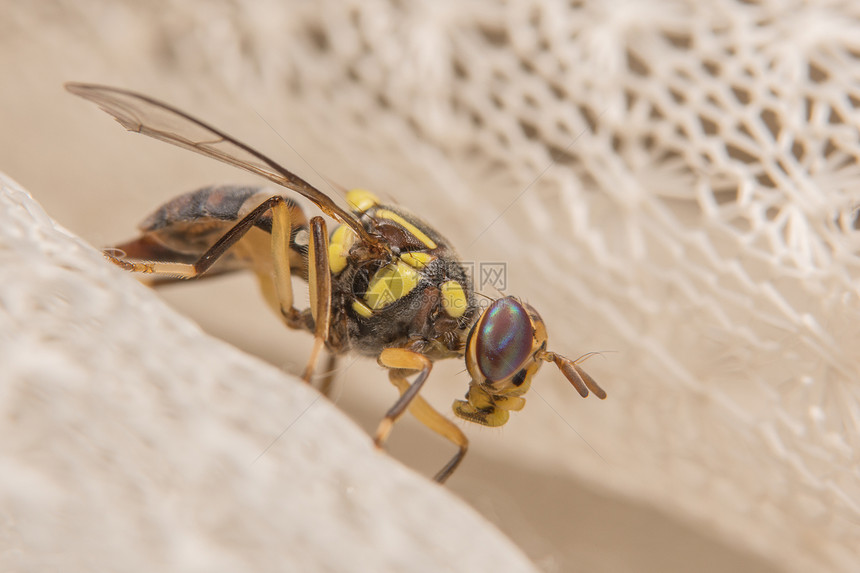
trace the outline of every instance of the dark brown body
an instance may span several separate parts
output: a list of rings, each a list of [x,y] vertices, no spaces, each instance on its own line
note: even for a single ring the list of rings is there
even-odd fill
[[[394,258],[403,253],[425,253],[435,258],[419,271],[420,281],[411,292],[367,317],[359,315],[352,307],[354,301],[363,297],[375,274],[391,260],[351,261],[346,268],[332,277],[331,322],[327,348],[336,354],[352,351],[375,357],[386,347],[406,347],[434,358],[462,356],[467,333],[475,319],[476,307],[470,278],[447,240],[425,223],[399,207],[377,205],[360,214],[360,221],[369,232],[380,234],[389,240]],[[162,205],[139,225],[140,238],[115,246],[131,259],[194,262],[234,225],[274,193],[271,189],[247,186],[211,186],[181,195]],[[271,211],[257,219],[254,227],[215,263],[204,277],[243,270],[256,272],[266,300],[277,309],[277,301],[271,283],[273,264],[270,245],[272,224]],[[308,280],[308,220],[296,203],[286,198],[291,213],[290,267],[293,274]],[[449,316],[442,307],[440,285],[453,280],[462,285],[467,296],[468,310],[458,317]],[[412,224],[436,245],[431,249],[399,222],[373,216],[379,210],[393,212]],[[313,322],[306,313],[308,330],[313,331]]]

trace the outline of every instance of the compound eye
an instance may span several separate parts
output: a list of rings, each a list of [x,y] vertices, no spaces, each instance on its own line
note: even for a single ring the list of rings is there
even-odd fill
[[[526,309],[513,297],[505,297],[494,302],[485,312],[479,323],[476,342],[476,357],[480,371],[489,381],[500,381],[506,379],[520,369],[532,350],[534,330]]]

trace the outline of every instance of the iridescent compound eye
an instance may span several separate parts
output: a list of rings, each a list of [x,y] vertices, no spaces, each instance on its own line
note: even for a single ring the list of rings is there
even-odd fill
[[[486,310],[476,333],[476,355],[478,366],[482,374],[490,381],[504,380],[516,372],[527,358],[532,349],[534,331],[526,309],[513,297],[506,297],[496,301]]]

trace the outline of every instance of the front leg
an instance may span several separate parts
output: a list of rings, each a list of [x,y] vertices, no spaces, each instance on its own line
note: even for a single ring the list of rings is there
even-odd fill
[[[421,397],[419,393],[429,374],[433,364],[426,356],[410,350],[399,348],[387,348],[381,353],[378,360],[381,365],[390,369],[389,378],[392,383],[400,392],[401,396],[389,410],[379,425],[375,437],[375,444],[381,448],[391,432],[394,423],[407,408],[422,424],[455,444],[460,450],[433,478],[438,482],[443,484],[459,465],[468,450],[468,439],[457,426],[438,412]],[[418,375],[411,384],[406,378],[407,374],[418,371]]]

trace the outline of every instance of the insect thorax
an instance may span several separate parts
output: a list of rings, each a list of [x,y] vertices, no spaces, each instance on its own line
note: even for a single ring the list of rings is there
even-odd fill
[[[477,309],[470,276],[447,240],[423,221],[398,207],[379,205],[371,195],[362,195],[364,204],[355,200],[354,191],[348,197],[357,216],[368,231],[382,237],[391,249],[391,257],[363,260],[355,254],[362,251],[355,234],[346,226],[336,227],[331,236],[329,255],[332,274],[332,319],[329,345],[336,351],[354,350],[364,354],[376,356],[386,347],[408,347],[434,358],[462,355],[466,334],[474,321]]]

